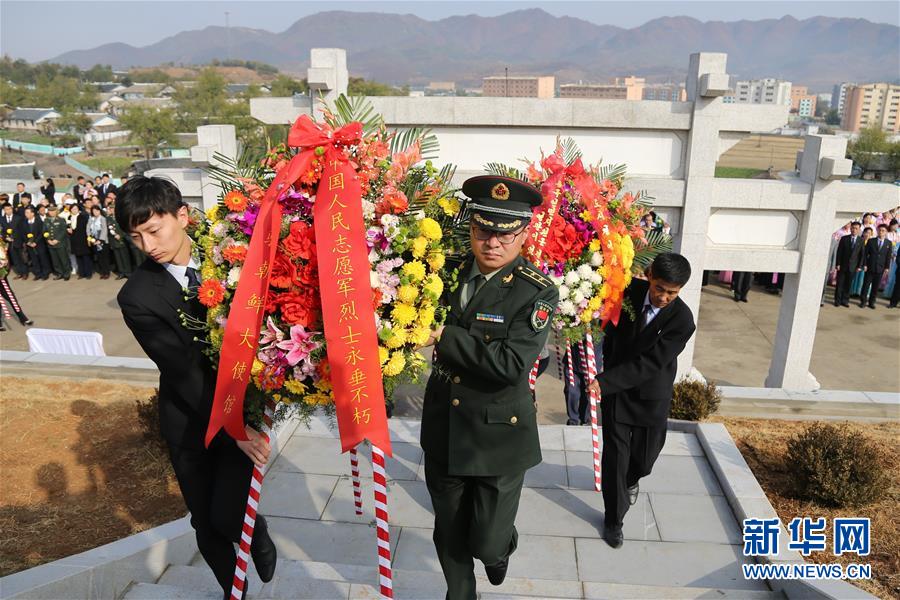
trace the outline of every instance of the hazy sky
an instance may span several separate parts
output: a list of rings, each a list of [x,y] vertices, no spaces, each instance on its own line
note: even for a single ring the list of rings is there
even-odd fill
[[[791,1],[649,1],[607,2],[546,0],[540,3],[511,1],[387,2],[373,0],[352,2],[262,1],[236,1],[128,0],[103,1],[62,0],[0,0],[0,51],[13,57],[34,61],[45,60],[70,50],[92,48],[108,42],[124,42],[136,46],[145,46],[182,31],[224,24],[228,11],[231,25],[281,32],[302,16],[326,10],[370,11],[414,14],[429,20],[437,20],[451,15],[474,14],[492,16],[523,8],[541,8],[552,14],[576,17],[600,24],[611,24],[631,28],[661,16],[689,16],[705,21],[759,20],[791,15],[799,19],[820,16],[864,18],[872,21],[900,25],[900,3],[893,1],[841,1],[801,0]]]

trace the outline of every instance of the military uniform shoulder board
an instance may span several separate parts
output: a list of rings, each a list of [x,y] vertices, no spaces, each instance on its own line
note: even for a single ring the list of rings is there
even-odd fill
[[[546,276],[530,265],[520,265],[514,270],[515,274],[527,281],[528,281],[540,289],[543,289],[553,284]]]

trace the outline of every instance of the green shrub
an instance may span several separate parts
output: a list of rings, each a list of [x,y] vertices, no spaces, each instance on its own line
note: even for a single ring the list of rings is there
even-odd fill
[[[694,421],[702,420],[717,411],[722,398],[720,393],[714,381],[701,381],[690,379],[683,379],[674,385],[670,414],[670,418]]]
[[[786,456],[786,466],[793,476],[792,480],[796,497],[826,506],[839,507],[863,505],[874,501],[881,497],[887,488],[887,474],[879,448],[873,440],[856,428],[839,428],[831,424],[814,423],[789,440]]]
[[[166,449],[166,445],[160,433],[159,412],[159,395],[158,388],[148,400],[136,400],[135,406],[140,426],[145,440],[153,444],[162,449]]]

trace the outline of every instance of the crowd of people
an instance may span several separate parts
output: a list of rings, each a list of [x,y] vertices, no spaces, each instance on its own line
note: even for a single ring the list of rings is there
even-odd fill
[[[95,273],[102,279],[109,279],[114,273],[117,279],[126,278],[144,259],[143,255],[119,227],[114,218],[116,192],[118,188],[111,182],[107,173],[93,181],[79,176],[70,193],[57,194],[53,179],[47,179],[46,184],[41,187],[42,197],[36,202],[23,183],[18,183],[15,194],[0,194],[0,220],[10,268],[14,279],[27,279],[32,276],[37,280],[69,280],[73,274],[79,279],[91,279]]]

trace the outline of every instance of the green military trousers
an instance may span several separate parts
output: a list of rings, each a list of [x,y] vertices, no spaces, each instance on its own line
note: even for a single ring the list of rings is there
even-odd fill
[[[53,270],[56,275],[67,278],[71,276],[72,268],[69,256],[69,248],[62,245],[56,246],[48,246],[50,256]]]
[[[476,596],[476,585],[473,559],[478,559],[488,566],[501,562],[514,552],[517,546],[518,536],[514,523],[518,508],[525,472],[498,476],[453,476],[448,474],[445,465],[429,460],[426,454],[425,477],[435,513],[434,543],[448,588],[447,600],[474,600]]]

